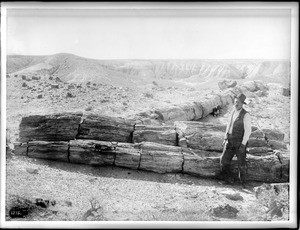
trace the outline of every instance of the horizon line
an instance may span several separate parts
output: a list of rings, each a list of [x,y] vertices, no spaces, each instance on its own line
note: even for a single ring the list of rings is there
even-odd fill
[[[36,56],[34,57],[44,56],[42,57],[48,56],[63,55],[63,54],[67,55],[71,55],[83,58],[97,60],[286,60],[291,61],[291,59],[289,58],[95,58],[87,57],[71,53],[65,52],[58,52],[60,53],[48,54],[6,54],[6,56]]]

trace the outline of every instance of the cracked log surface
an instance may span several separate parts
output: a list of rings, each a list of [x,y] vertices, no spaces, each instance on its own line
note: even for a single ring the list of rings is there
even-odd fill
[[[64,113],[58,114],[36,115],[31,115],[22,118],[19,128],[20,128],[19,139],[20,142],[25,142],[30,141],[41,140],[50,141],[48,140],[59,141],[67,141],[75,138],[78,132],[78,127],[80,123],[83,113],[79,112],[80,113]]]
[[[27,155],[29,157],[47,159],[52,160],[63,161],[68,162],[68,153],[69,143],[65,141],[50,141],[52,142],[44,141],[31,141],[33,142],[28,142],[28,146]]]
[[[133,143],[137,143],[145,141],[148,142],[153,142],[168,145],[178,146],[177,139],[177,133],[174,126],[159,126],[147,125],[149,126],[143,125],[136,125],[133,134]]]
[[[157,172],[159,173],[176,172],[181,172],[182,170],[183,159],[180,147],[174,146],[164,145],[156,143],[146,142],[144,142],[140,145],[142,150],[141,153],[140,167],[138,168],[140,169]]]
[[[132,142],[132,136],[134,129],[135,121],[127,119],[119,118],[115,117],[103,116],[92,114],[88,114],[83,118],[83,122],[80,125],[77,137],[75,138],[80,139],[90,139],[106,141]]]

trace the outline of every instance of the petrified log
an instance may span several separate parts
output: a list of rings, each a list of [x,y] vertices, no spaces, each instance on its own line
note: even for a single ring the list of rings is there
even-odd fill
[[[170,124],[171,124],[175,121],[186,120],[192,120],[195,118],[195,114],[193,108],[188,105],[182,105],[180,108],[179,106],[175,107],[175,106],[163,109],[157,110],[157,113],[161,114],[165,123]]]
[[[200,102],[193,102],[193,105],[195,116],[194,120],[198,120],[202,118],[203,116],[203,108]]]
[[[141,155],[141,150],[139,145],[132,144],[128,143],[118,143],[116,148],[115,149],[116,154],[115,161],[115,165],[118,166],[134,169],[138,169],[140,161]]]
[[[249,81],[245,82],[241,85],[244,87],[248,90],[252,92],[254,92],[258,90],[258,89],[254,81]]]
[[[68,151],[69,143],[65,141],[49,141],[51,142],[45,141],[31,141],[33,142],[28,142],[28,155],[29,157],[46,159],[62,161],[68,162]]]
[[[80,125],[77,137],[77,139],[86,139],[106,141],[131,142],[132,142],[132,137],[134,129],[135,122],[132,120],[120,118],[90,114],[86,116]]]
[[[221,107],[222,103],[220,97],[218,95],[214,95],[213,97],[206,99],[200,102],[202,106],[203,110],[203,114],[202,117],[205,117],[210,114],[213,110],[213,108],[217,107],[219,104]]]
[[[251,181],[274,182],[284,182],[288,181],[287,175],[282,173],[283,169],[283,166],[277,158],[273,155],[261,157],[247,155],[247,164],[248,168],[247,173],[247,180]],[[201,157],[193,155],[189,153],[183,152],[184,156],[183,172],[189,174],[196,176],[204,177],[219,178],[220,176],[220,157]],[[232,166],[231,166],[233,174],[236,180],[238,180],[238,170],[237,157],[233,157]]]
[[[185,138],[187,147],[194,149],[205,150],[218,151],[222,151],[223,149],[222,143],[224,138],[224,134],[226,129],[226,125],[218,125],[210,123],[199,122],[193,121],[178,121],[174,123],[178,135],[179,141],[181,138]],[[178,144],[184,146],[183,141]]]
[[[247,148],[249,149],[249,154],[253,155],[262,156],[267,155],[271,155],[273,154],[273,150],[269,147],[251,147]]]
[[[183,158],[180,147],[165,145],[160,144],[156,143],[147,142],[143,142],[140,144],[141,150],[141,157],[139,169],[156,172],[160,173],[175,172],[181,172],[182,170]]]
[[[19,141],[22,142],[33,141],[37,140],[52,141],[67,141],[75,138],[77,134],[79,125],[82,117],[82,113],[62,113],[58,114],[38,115],[32,115],[22,118],[20,125]]]
[[[257,130],[251,133],[251,137],[254,138],[262,138],[266,137],[269,140],[284,141],[284,137],[285,135],[282,131],[275,129],[260,129],[262,130]]]
[[[221,108],[226,106],[227,104],[227,98],[226,97],[221,95],[222,94],[217,94],[217,96],[219,96],[221,104],[220,103]]]
[[[178,132],[179,146],[185,147],[184,146],[195,149],[214,151],[222,151],[223,149],[222,143],[226,129],[226,125],[222,125],[210,123],[193,121],[177,121],[174,123],[177,134]],[[273,139],[283,139],[283,134],[277,130],[273,130],[265,129],[268,140],[259,137],[263,137],[263,133],[253,126],[253,137],[252,133],[248,142],[248,147],[252,149],[254,153],[259,153],[259,148],[264,153],[272,149],[287,149],[286,143]]]
[[[169,145],[177,146],[177,134],[175,130],[174,126],[153,126],[147,125],[149,126],[141,125],[136,125],[135,128],[133,135],[133,143],[139,143],[144,141],[149,142],[153,142],[162,144]]]
[[[282,177],[282,165],[279,160],[275,155],[264,156],[264,157],[248,155],[247,158],[247,176],[248,180],[258,181],[271,182],[281,182],[286,181],[286,177]],[[237,169],[237,164],[236,167]]]
[[[218,177],[220,173],[220,157],[202,157],[193,155],[187,152],[183,152],[184,160],[183,168],[183,172],[192,175],[204,177]]]
[[[71,140],[70,143],[69,153],[70,153],[69,159],[71,163],[79,163],[95,165],[103,166],[106,165],[112,165],[114,164],[115,156],[115,148],[117,144],[116,143],[114,144],[110,142],[93,140]]]
[[[283,142],[278,141],[274,140],[269,140],[267,141],[263,138],[252,138],[250,135],[250,138],[248,142],[248,146],[251,147],[270,147],[272,149],[287,149],[287,145]]]
[[[290,153],[287,151],[277,151],[275,155],[277,156],[279,161],[280,161],[281,165],[281,177],[282,181],[289,181],[290,169]]]

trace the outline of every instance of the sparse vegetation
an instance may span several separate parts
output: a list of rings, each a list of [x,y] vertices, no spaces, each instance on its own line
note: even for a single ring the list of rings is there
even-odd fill
[[[103,168],[81,165],[75,165],[64,162],[58,162],[15,156],[13,152],[7,162],[7,197],[6,214],[15,203],[16,196],[22,197],[17,202],[34,206],[32,214],[23,219],[12,219],[17,220],[33,221],[37,220],[70,221],[85,219],[103,221],[107,220],[148,221],[223,221],[222,217],[214,216],[209,209],[228,204],[238,211],[236,216],[230,220],[245,221],[243,220],[256,221],[287,220],[289,211],[288,194],[284,193],[279,196],[275,194],[267,193],[256,199],[252,188],[262,183],[250,182],[250,189],[244,192],[239,186],[229,187],[220,186],[217,180],[208,180],[181,174],[158,174],[108,166]],[[18,125],[22,117],[30,113],[62,111],[95,111],[101,114],[129,118],[133,118],[140,112],[158,108],[164,108],[171,103],[175,105],[195,101],[199,101],[219,90],[217,82],[213,81],[201,83],[197,82],[188,82],[189,79],[173,79],[179,75],[163,72],[166,76],[164,80],[158,82],[150,78],[142,82],[135,76],[126,79],[121,72],[114,72],[114,68],[107,64],[110,68],[105,68],[104,73],[96,73],[102,79],[98,81],[91,81],[92,88],[88,88],[86,82],[76,82],[67,84],[55,79],[46,73],[40,79],[33,82],[23,82],[22,71],[18,75],[14,73],[20,69],[8,73],[15,78],[7,78],[7,125],[11,132],[11,142],[17,141],[19,129]],[[275,125],[289,134],[290,98],[283,95],[282,88],[275,86],[262,97],[253,96],[254,104],[249,104],[248,109],[253,116],[259,116],[261,128],[271,128]],[[58,203],[53,207],[46,209],[35,205],[31,198],[40,197],[47,199],[55,199]],[[70,75],[74,70],[74,75],[80,76],[80,71],[84,70],[82,63],[74,61],[75,65],[69,65]],[[224,114],[218,118],[207,117],[205,121],[223,123],[227,118],[229,111],[225,110]],[[224,190],[231,192],[238,192],[243,199],[237,200],[229,199],[223,194]],[[39,84],[39,91],[27,90],[28,84]],[[35,174],[29,173],[25,168],[37,168],[39,173]],[[87,69],[81,73],[83,77],[94,76]],[[96,203],[93,210],[84,218],[84,213],[93,208],[92,199]],[[162,114],[155,114],[158,121],[164,120]],[[140,117],[149,118],[149,113],[144,112]],[[58,76],[64,79],[60,72],[56,72]],[[82,66],[81,70],[76,70],[77,66]],[[71,100],[71,95],[76,97]]]

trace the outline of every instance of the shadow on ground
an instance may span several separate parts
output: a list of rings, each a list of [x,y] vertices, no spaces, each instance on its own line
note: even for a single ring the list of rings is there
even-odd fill
[[[168,173],[162,174],[148,171],[131,169],[113,166],[94,166],[82,164],[78,164],[49,160],[33,158],[26,157],[20,156],[13,156],[18,158],[22,158],[22,160],[27,161],[38,166],[39,165],[47,166],[51,168],[73,173],[78,173],[83,174],[96,179],[99,177],[114,178],[119,179],[140,180],[153,182],[177,184],[187,185],[204,186],[213,186],[218,187],[231,188],[235,190],[239,190],[245,192],[253,192],[253,188],[264,183],[261,182],[248,181],[246,189],[243,189],[239,182],[237,181],[232,185],[222,185],[220,179],[204,178],[199,177],[181,173]],[[92,178],[89,180],[94,180]]]

